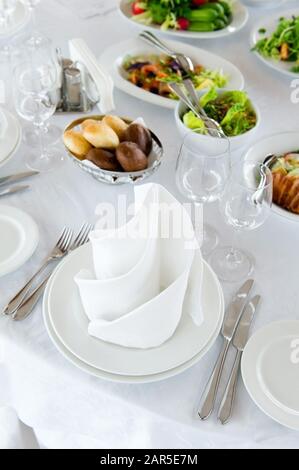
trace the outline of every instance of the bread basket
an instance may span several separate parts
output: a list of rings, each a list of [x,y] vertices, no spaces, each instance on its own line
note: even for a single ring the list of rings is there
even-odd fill
[[[116,185],[125,184],[135,184],[140,182],[147,178],[157,171],[161,164],[164,152],[162,144],[156,135],[151,131],[150,131],[153,141],[153,148],[151,153],[149,156],[149,167],[145,170],[134,172],[115,172],[104,170],[92,164],[80,160],[68,150],[66,146],[64,146],[67,153],[74,163],[80,167],[84,171],[92,175],[97,180],[104,183]],[[76,120],[72,122],[66,127],[64,132],[71,130],[76,130],[86,119],[91,119],[100,121],[106,116],[102,115],[89,115]],[[133,121],[127,118],[122,118],[127,124],[131,124]]]

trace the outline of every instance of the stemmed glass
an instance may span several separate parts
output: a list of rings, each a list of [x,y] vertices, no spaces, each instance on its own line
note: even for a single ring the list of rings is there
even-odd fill
[[[273,182],[272,173],[263,163],[250,162],[242,162],[234,166],[220,203],[220,209],[223,216],[227,223],[235,228],[235,234],[232,246],[228,247],[219,247],[212,254],[210,258],[210,264],[220,279],[224,281],[233,282],[238,282],[251,275],[254,268],[254,261],[252,256],[239,249],[234,248],[238,232],[255,230],[264,224],[270,213],[273,196]]]
[[[35,48],[31,48],[26,42],[20,49],[20,54],[23,59],[30,61],[32,66],[38,68],[46,65],[50,67],[50,69],[55,68],[57,69],[57,84],[56,82],[57,93],[61,86],[62,76],[56,53],[51,40],[45,37],[41,37],[39,42]],[[40,130],[44,132],[44,143],[47,145],[51,145],[59,141],[61,137],[61,129],[54,125],[49,126],[49,120],[40,125]],[[32,146],[38,145],[39,139],[39,131],[34,127],[27,127],[23,133],[23,139],[26,144]]]
[[[39,33],[37,32],[36,27],[36,7],[40,2],[42,0],[19,0],[26,6],[27,6],[31,14],[31,22],[32,28],[31,35],[27,42],[29,46],[33,47],[33,48],[37,46],[39,44],[41,37]]]
[[[190,201],[194,204],[195,212],[205,204],[214,202],[220,199],[224,191],[225,186],[230,173],[230,144],[228,138],[219,138],[219,135],[215,129],[208,129],[209,136],[202,136],[201,140],[198,140],[198,135],[193,131],[187,134],[183,142],[178,159],[176,169],[176,183],[181,193]],[[211,226],[197,227],[195,223],[195,231],[197,236],[201,242],[202,253],[205,255],[209,254],[218,244],[218,236],[216,231]]]
[[[57,103],[56,82],[57,84],[57,69],[49,64],[37,67],[32,67],[32,62],[28,61],[20,64],[14,69],[14,100],[16,109],[19,115],[24,119],[33,123],[38,133],[40,150],[37,151],[31,150],[27,157],[27,165],[32,169],[40,171],[48,171],[52,169],[62,162],[62,156],[60,151],[53,147],[46,147],[44,140],[44,135],[42,128],[44,124],[54,113],[56,109]]]
[[[1,30],[5,30],[9,25],[9,23],[11,16],[14,12],[16,8],[17,2],[17,0],[0,0],[0,26]]]

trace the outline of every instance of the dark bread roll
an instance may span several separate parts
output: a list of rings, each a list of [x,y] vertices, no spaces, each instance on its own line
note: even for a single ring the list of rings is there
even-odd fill
[[[111,152],[106,150],[94,148],[90,150],[86,157],[86,159],[92,162],[97,166],[104,170],[111,171],[122,171],[122,169],[114,153]]]
[[[148,159],[146,155],[136,143],[130,142],[122,142],[116,150],[116,157],[122,168],[127,172],[135,172],[144,170],[148,168]]]
[[[128,127],[124,133],[123,140],[127,142],[132,142],[138,145],[138,146],[143,152],[147,156],[152,152],[153,142],[151,134],[148,129],[143,126],[139,124],[132,124]]]

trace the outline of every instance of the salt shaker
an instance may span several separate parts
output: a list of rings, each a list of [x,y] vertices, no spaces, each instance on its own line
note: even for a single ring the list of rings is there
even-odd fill
[[[72,110],[76,110],[81,108],[82,102],[82,82],[81,71],[77,68],[71,67],[67,67],[64,71],[65,95],[66,104],[68,109]]]

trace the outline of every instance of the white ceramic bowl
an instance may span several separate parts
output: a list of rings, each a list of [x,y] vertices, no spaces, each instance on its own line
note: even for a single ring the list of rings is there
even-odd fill
[[[259,110],[257,106],[252,103],[253,109],[255,110],[257,117],[257,123],[255,127],[249,131],[239,136],[229,138],[232,152],[240,149],[248,145],[255,135],[260,125],[261,121],[261,115]],[[175,119],[178,131],[183,138],[192,131],[187,127],[186,127],[182,120],[184,115],[188,110],[186,105],[183,102],[179,101],[176,107],[175,114]],[[194,132],[194,143],[209,145],[209,141],[214,148],[215,143],[215,139],[211,136],[200,134]],[[226,90],[222,90],[224,91],[219,91],[219,96],[227,91]],[[198,92],[199,97],[203,95],[206,92]]]

